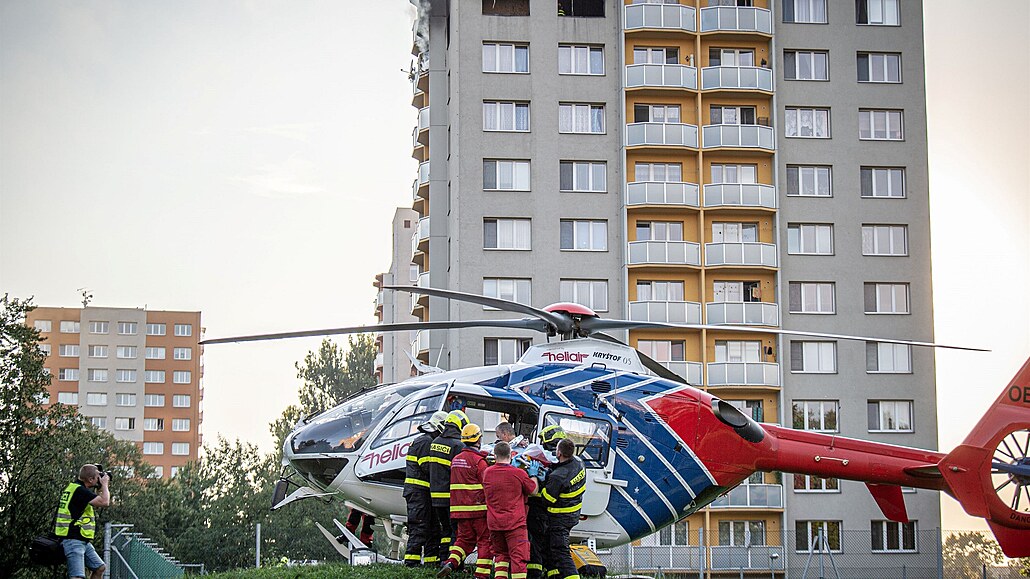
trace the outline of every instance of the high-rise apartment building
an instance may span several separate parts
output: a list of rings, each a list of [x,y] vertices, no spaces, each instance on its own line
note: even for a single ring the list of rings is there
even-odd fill
[[[605,317],[924,339],[932,339],[927,157],[921,2],[917,0],[683,0],[647,1],[559,0],[413,0],[419,10],[414,32],[413,104],[418,110],[412,153],[420,163],[413,187],[413,208],[420,216],[412,241],[412,261],[419,269],[417,284],[496,296],[541,306],[558,301],[581,302]],[[725,330],[638,330],[621,336],[689,381],[766,422],[902,445],[936,448],[937,432],[933,351],[892,345],[744,332]],[[648,539],[653,545],[690,547],[703,529],[709,549],[701,564],[711,571],[779,568],[806,555],[821,532],[830,551],[861,554],[872,568],[886,564],[916,568],[921,539],[941,526],[938,493],[905,492],[911,523],[888,522],[862,484],[762,472],[703,511]],[[512,362],[540,336],[518,331],[467,329],[419,333],[411,348],[423,361],[448,368]],[[435,298],[415,297],[412,312],[423,320],[507,317],[511,314]]]
[[[397,208],[392,221],[391,265],[388,271],[377,275],[374,284],[378,291],[375,303],[375,313],[378,323],[398,323],[419,321],[412,313],[414,295],[383,290],[382,285],[416,285],[419,274],[418,267],[411,262],[413,234],[418,226],[419,215],[411,208]],[[373,367],[379,384],[399,382],[412,376],[412,364],[407,352],[411,352],[411,343],[417,334],[413,332],[389,332],[376,334],[377,355]]]
[[[144,459],[155,467],[159,476],[174,476],[178,468],[196,459],[201,445],[203,350],[199,344],[203,331],[200,312],[149,311],[144,309],[91,307],[79,308],[39,307],[28,314],[27,322],[41,332],[41,345],[47,355],[45,366],[52,377],[47,404],[59,403],[74,406],[97,427],[111,432],[116,438],[135,442],[140,446]]]

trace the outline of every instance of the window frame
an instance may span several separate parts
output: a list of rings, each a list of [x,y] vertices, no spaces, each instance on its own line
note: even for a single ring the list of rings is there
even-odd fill
[[[559,225],[559,251],[590,252],[608,252],[608,221],[600,219],[561,219]],[[580,247],[581,241],[581,227],[586,224],[587,243],[588,247]],[[600,247],[596,246],[597,234],[595,230],[598,226],[603,228]],[[565,247],[566,235],[568,227],[571,227],[571,247]]]
[[[791,428],[795,430],[823,433],[840,433],[840,401],[836,399],[817,400],[813,399],[796,399],[791,401]],[[818,408],[819,423],[818,427],[812,427],[810,422],[811,412]],[[827,417],[832,411],[834,426],[828,427]],[[801,427],[797,426],[799,417],[801,421]]]
[[[176,323],[174,326],[174,337],[188,337],[192,336],[192,324],[183,324]]]
[[[786,165],[786,195],[793,197],[824,198],[833,198],[833,176],[832,165],[795,165]],[[804,192],[806,188],[803,182],[814,179],[814,185],[812,189],[817,194],[808,194]],[[826,194],[820,193],[821,172],[825,172]],[[796,193],[792,189],[792,172],[795,176],[793,181],[797,186]],[[804,175],[810,171],[811,175]]]
[[[192,384],[192,372],[189,370],[174,370],[173,373],[173,384]]]
[[[905,141],[904,109],[883,109],[859,108],[859,115],[858,132],[860,141],[885,141],[900,142]],[[883,124],[885,128],[886,136],[882,137],[876,137],[876,116],[883,113]],[[897,114],[898,134],[896,138],[890,136],[892,131],[891,118],[892,114]],[[863,136],[863,124],[865,115],[869,115],[868,120],[868,124],[869,136]]]
[[[784,138],[811,139],[832,139],[832,119],[830,107],[819,107],[789,106],[784,108]],[[810,111],[812,116],[811,135],[802,134],[802,115],[804,111]],[[821,135],[817,134],[818,123],[816,116],[821,113],[825,113],[825,121],[826,135]],[[791,125],[788,119],[792,114],[795,118],[794,126],[797,131],[797,134],[788,134]]]
[[[606,76],[605,64],[604,45],[589,44],[559,43],[557,53],[558,61],[557,70],[559,75],[582,76]],[[587,72],[578,71],[576,66],[577,62],[575,55],[576,51],[584,49],[587,51]],[[600,53],[600,72],[593,72],[593,66],[594,62],[592,58],[595,53]],[[563,73],[563,50],[568,49],[569,63],[568,70]]]
[[[792,255],[825,256],[831,256],[835,255],[835,239],[833,223],[787,223],[787,254]],[[819,251],[820,239],[820,232],[825,230],[829,232],[829,247],[828,251]],[[815,235],[814,246],[815,244],[815,251],[803,251],[807,238]],[[813,232],[806,236],[805,234],[806,230]]]
[[[189,418],[172,418],[171,431],[174,432],[189,432],[191,425]],[[184,423],[185,427],[181,427]]]
[[[165,370],[155,370],[149,369],[144,371],[144,384],[166,384],[166,374]]]
[[[862,253],[863,256],[878,257],[909,257],[908,224],[878,224],[866,223],[861,225]],[[888,252],[878,251],[879,240],[878,231],[883,229],[888,229]],[[902,233],[902,241],[904,246],[901,252],[897,252],[894,247],[895,243],[895,230],[900,230]],[[870,243],[869,249],[867,252],[867,235]]]
[[[108,394],[105,392],[87,392],[86,403],[87,406],[107,406],[108,402]]]
[[[911,315],[911,293],[910,284],[906,282],[895,283],[885,282],[864,282],[863,286],[864,302],[864,313],[870,315]],[[881,289],[890,289],[891,309],[887,310],[881,310]],[[898,291],[903,291],[904,305],[904,310],[897,309],[898,299]],[[875,309],[869,310],[870,304]]]
[[[80,345],[76,343],[74,344],[59,344],[58,353],[58,357],[78,358],[80,355]]]
[[[166,359],[166,348],[163,346],[146,346],[145,349],[145,353],[144,360],[162,360]]]
[[[191,408],[192,404],[191,395],[189,394],[173,394],[172,407],[175,408]],[[180,404],[180,402],[185,402],[185,404]]]
[[[483,277],[483,295],[529,305],[532,304],[532,278],[502,277]],[[498,311],[499,308],[484,305],[482,309]],[[506,292],[502,286],[510,283],[511,287],[511,292]],[[488,284],[493,284],[493,291],[488,286]]]
[[[89,326],[89,334],[109,334],[109,322],[102,320],[93,320],[88,322]]]
[[[903,74],[902,53],[898,52],[882,52],[860,51],[856,53],[857,82],[864,84],[903,84]],[[879,80],[874,78],[875,67],[874,58],[883,58],[882,67],[883,79]],[[891,66],[891,57],[896,57],[897,72],[897,80],[890,80]],[[863,72],[865,72],[866,80],[862,79]],[[865,60],[865,65],[863,68],[863,57]]]
[[[901,26],[901,17],[900,0],[857,0],[855,22],[857,26],[889,26],[894,27]],[[885,18],[881,18],[879,22],[869,22],[870,5],[874,2],[880,5],[880,10],[882,15],[886,16],[888,12],[887,7],[892,3],[894,7],[894,14],[895,22],[887,22]],[[865,5],[865,11],[866,21],[862,22],[862,5]]]
[[[887,520],[872,520],[870,523],[871,553],[919,553],[918,529],[917,520],[911,520],[904,523]],[[898,548],[894,549],[890,548],[890,542],[892,531],[897,541]],[[906,535],[911,537],[912,544],[911,548],[905,547]],[[877,536],[880,540],[880,548],[877,548]]]
[[[79,368],[60,368],[58,370],[57,377],[58,381],[78,381],[80,378],[80,372]]]
[[[559,192],[582,193],[607,193],[607,161],[600,161],[561,160],[559,163]],[[586,165],[587,173],[586,175],[588,183],[586,188],[580,187],[579,168]],[[598,168],[603,181],[601,189],[594,188]],[[566,165],[569,167],[569,178],[571,181],[571,188],[565,188]]]
[[[90,344],[88,347],[87,357],[95,359],[106,359],[109,355],[109,346],[105,344]]]
[[[33,324],[33,328],[42,333],[52,333],[52,320],[34,320]]]
[[[78,392],[58,391],[57,403],[62,404],[69,406],[78,406]]]
[[[840,479],[832,477],[819,477],[812,475],[808,475],[794,474],[792,489],[795,494],[841,494]],[[829,488],[826,484],[830,481],[835,481],[836,488]],[[799,487],[798,480],[804,481]]]
[[[105,383],[109,381],[109,373],[107,368],[89,368],[87,371],[87,382],[98,383]]]
[[[559,102],[558,125],[558,134],[574,134],[603,135],[607,134],[606,110],[604,104],[594,103],[570,102]],[[577,130],[577,110],[584,107],[587,107],[587,117],[589,124],[589,130]],[[562,111],[563,107],[570,107],[570,130],[562,130]],[[600,113],[600,131],[593,130],[594,126],[593,119],[598,110]]]
[[[136,369],[116,369],[116,383],[132,383],[137,382],[138,374]]]
[[[147,455],[164,455],[164,442],[148,441],[143,442],[142,454]]]
[[[832,340],[790,340],[790,373],[795,374],[837,374],[839,368],[837,346],[837,342]],[[832,362],[832,369],[822,369],[822,363],[826,354],[824,350],[828,344]],[[800,356],[800,366],[795,366],[795,348],[799,348]],[[810,360],[810,345],[818,346],[814,359]],[[809,362],[815,363],[815,369],[809,369]]]
[[[483,249],[486,251],[532,251],[532,218],[517,218],[509,217],[499,218],[487,217],[483,219],[484,227],[484,232]],[[513,242],[511,247],[502,247],[500,244],[500,229],[502,224],[507,224],[510,223],[512,228],[512,240]],[[521,223],[527,224],[526,247],[520,247],[515,244],[519,236],[516,230]],[[487,246],[488,238],[488,226],[491,222],[494,227],[494,237],[496,246]]]
[[[911,345],[879,342],[866,342],[866,374],[883,374],[892,375],[913,373],[912,362]],[[889,358],[891,361],[892,369],[882,369],[885,351],[889,349]],[[898,369],[897,361],[903,358],[906,368]],[[876,368],[870,369],[871,362],[875,362]],[[903,356],[899,358],[899,352],[903,352]]]
[[[164,407],[166,402],[165,394],[148,393],[144,395],[144,407]],[[152,401],[156,403],[159,399],[161,404],[151,404]]]
[[[59,324],[59,333],[63,333],[76,334],[81,333],[81,324],[79,321],[71,320],[61,320]]]
[[[591,279],[563,278],[559,280],[559,301],[577,303],[591,309],[596,312],[605,312],[609,311],[608,289],[608,280],[604,279]],[[589,284],[589,299],[584,300],[578,299],[580,296],[580,284]],[[595,293],[597,290],[597,286],[601,286],[604,297],[604,304],[602,305],[595,303]],[[567,293],[566,288],[570,288],[568,291],[572,293]]]
[[[525,133],[531,132],[531,122],[530,103],[526,101],[483,100],[483,132],[502,132]],[[502,127],[504,117],[503,108],[511,106],[511,117],[512,123],[510,128]],[[525,128],[518,128],[519,111],[520,107],[525,109]],[[498,128],[487,128],[492,116],[493,125]]]
[[[120,345],[116,347],[116,359],[136,359],[138,356],[138,347],[130,345]]]
[[[165,336],[167,332],[165,323],[146,323],[146,336]]]
[[[781,6],[783,15],[782,22],[792,24],[828,24],[828,8],[826,0],[785,0]],[[815,14],[811,7],[821,3],[823,20],[798,20],[794,18],[798,12],[797,7],[799,2],[801,2],[809,4],[809,14]],[[786,9],[789,1],[791,9]],[[791,20],[787,20],[789,14]]]
[[[192,360],[192,347],[173,347],[173,360],[187,361]]]
[[[823,527],[827,541],[827,547],[830,552],[837,553],[842,552],[842,542],[841,529],[843,522],[839,520],[795,520],[795,553],[802,553],[813,552],[816,547],[814,542],[815,536],[813,532],[813,523],[817,527]],[[807,546],[804,548],[799,548],[801,536],[805,536],[805,542]],[[804,528],[800,528],[803,524]]]
[[[788,281],[788,312],[792,314],[817,315],[831,315],[836,314],[835,282],[795,281]],[[808,301],[806,298],[806,289],[813,290],[817,293],[815,297],[818,307],[816,310],[810,310],[804,309]],[[822,309],[823,295],[822,290],[826,287],[829,287],[829,310]],[[797,288],[798,306],[799,309],[794,309],[795,286]]]
[[[907,172],[905,167],[867,166],[862,166],[860,169],[860,197],[863,199],[907,199]],[[877,177],[878,172],[886,172],[886,178],[885,182],[889,195],[878,194]],[[900,177],[900,181],[901,195],[894,195],[895,184],[894,174],[896,171]]]
[[[829,50],[814,50],[784,49],[783,53],[784,63],[784,80],[807,82],[827,82],[831,81],[829,67],[830,67]],[[809,62],[809,69],[811,72],[811,78],[803,78],[799,76],[802,55],[808,56]],[[818,64],[816,56],[823,56],[822,69],[823,75],[820,79],[818,73],[819,62]],[[792,55],[792,61],[788,62],[788,55]],[[791,72],[792,67],[794,76],[788,76]]]
[[[870,433],[915,433],[914,400],[890,399],[871,399],[867,401],[867,431]],[[882,405],[887,403],[894,405],[895,419],[900,425],[901,421],[897,418],[900,416],[897,412],[900,404],[906,405],[908,414],[908,428],[885,428],[882,419],[883,416]],[[871,422],[873,418],[872,408],[875,404],[876,408],[876,429]]]
[[[483,190],[493,192],[530,192],[532,185],[532,164],[530,160],[524,159],[509,159],[483,158]],[[502,188],[502,168],[510,163],[511,179],[512,188]],[[523,166],[525,175],[525,187],[521,189],[519,176]],[[493,187],[488,187],[488,176],[492,168]]]
[[[530,74],[529,44],[528,43],[510,42],[484,41],[482,55],[482,72],[489,74]],[[504,70],[497,66],[503,60],[501,51],[501,47],[512,47],[511,52],[511,70]],[[493,47],[494,53],[493,64],[496,68],[492,69],[488,69],[487,62],[487,47]],[[518,53],[520,49],[525,49],[525,70],[517,70],[519,62]]]
[[[483,356],[485,366],[513,364],[519,360],[532,345],[532,338],[504,337],[485,337],[483,343]],[[515,358],[510,362],[502,361],[502,343],[507,351],[510,342],[514,348]],[[491,347],[496,354],[490,358]],[[506,351],[503,354],[509,353]]]

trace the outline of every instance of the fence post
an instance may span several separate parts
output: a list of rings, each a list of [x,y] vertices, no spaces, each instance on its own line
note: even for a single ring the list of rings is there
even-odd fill
[[[111,534],[111,523],[107,522],[104,526],[104,556],[103,556],[105,568],[104,577],[106,579],[110,579],[111,573],[111,543],[112,539]]]
[[[705,548],[704,528],[702,526],[698,531],[699,566],[698,575],[698,579],[704,579],[704,575],[706,567]]]
[[[255,567],[260,569],[261,565],[261,524],[257,522],[256,527],[256,550]]]
[[[944,579],[943,550],[943,542],[942,529],[938,526],[936,530],[938,550],[937,550],[938,579]]]

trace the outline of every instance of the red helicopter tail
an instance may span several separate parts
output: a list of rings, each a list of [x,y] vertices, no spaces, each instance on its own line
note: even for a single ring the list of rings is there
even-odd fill
[[[957,499],[968,514],[986,519],[1005,554],[1013,558],[1030,556],[1030,360],[1028,360],[966,438],[963,443],[941,460],[938,467],[947,484],[947,491]]]

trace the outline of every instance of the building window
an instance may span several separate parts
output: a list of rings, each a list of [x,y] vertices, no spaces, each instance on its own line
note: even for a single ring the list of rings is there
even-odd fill
[[[90,406],[107,406],[107,394],[105,393],[89,392],[91,393],[87,393],[87,400],[86,404]]]
[[[558,0],[557,5],[557,15],[560,17],[604,17],[604,13],[605,4],[603,0]]]
[[[605,133],[604,105],[559,103],[559,133],[586,133],[601,134]]]
[[[760,400],[724,400],[729,404],[741,411],[744,415],[749,416],[753,419],[760,422],[764,421],[763,401],[759,399]]]
[[[916,527],[916,521],[902,523],[891,521],[873,520],[871,524],[871,551],[876,552],[917,552]]]
[[[678,48],[674,47],[653,47],[644,46],[642,47],[633,47],[633,64],[670,64],[674,65],[679,64],[678,53]]]
[[[828,550],[834,552],[841,552],[841,521],[795,521],[796,544],[795,549],[799,552],[808,552]],[[820,535],[824,543],[820,544]]]
[[[60,333],[80,333],[80,322],[76,321],[60,321]]]
[[[59,356],[64,357],[78,357],[80,352],[80,348],[78,344],[60,344],[59,347]]]
[[[906,198],[905,173],[905,168],[873,167],[862,167],[860,172],[861,180],[861,196],[876,198]]]
[[[765,521],[761,520],[744,520],[740,521],[719,521],[719,545],[744,547],[761,546],[766,545]]]
[[[785,79],[790,80],[799,80],[828,81],[828,53],[824,51],[804,51],[784,50],[784,57]]]
[[[79,370],[76,368],[63,368],[58,370],[58,380],[63,381],[77,381],[79,378]]]
[[[838,421],[839,404],[837,400],[794,400],[792,406],[792,428],[799,430],[804,430],[820,432],[839,432]]]
[[[604,75],[604,60],[603,47],[598,46],[558,44],[558,74],[581,75]]]
[[[52,321],[48,320],[34,320],[34,328],[38,331],[42,333],[50,333],[52,330]]]
[[[145,394],[145,407],[164,407],[165,403],[165,395],[161,394]]]
[[[687,519],[683,519],[674,523],[661,528],[658,532],[647,536],[641,539],[640,545],[644,547],[669,546],[687,546],[690,544],[688,539],[689,535],[689,527]]]
[[[135,427],[135,418],[131,417],[116,417],[114,423],[114,429],[117,431],[122,431],[133,430]]]
[[[636,348],[645,355],[659,362],[678,362],[685,361],[685,342],[681,340],[638,340]]]
[[[560,161],[560,191],[590,192],[606,192],[606,162],[569,161]]]
[[[165,383],[166,376],[165,375],[165,371],[161,370],[145,370],[145,383],[157,383],[161,384]]]
[[[793,477],[793,488],[795,493],[840,493],[840,488],[839,479],[835,478],[823,478],[811,475],[805,475],[795,474]]]
[[[833,224],[788,224],[788,254],[832,255],[834,251],[833,244]]]
[[[137,356],[137,346],[117,346],[116,351],[116,357],[120,359],[135,359]]]
[[[525,304],[532,304],[531,291],[531,280],[519,278],[483,278],[483,295],[507,300]],[[497,309],[485,305],[483,309]]]
[[[682,165],[679,163],[650,163],[636,162],[634,169],[634,178],[635,182],[682,182]]]
[[[560,249],[565,250],[590,251],[607,251],[607,221],[597,220],[560,220]]]
[[[50,356],[52,352],[52,346],[49,344],[38,344],[40,351],[46,356]]]
[[[661,241],[683,241],[683,222],[649,221],[637,221],[635,229],[637,241],[646,241],[650,240]]]
[[[721,280],[719,281],[713,281],[713,302],[720,303],[744,302],[751,303],[762,302],[760,284],[758,281],[731,281]],[[640,288],[638,283],[638,293]]]
[[[144,418],[143,423],[143,427],[144,431],[164,431],[164,418]]]
[[[109,334],[109,322],[105,321],[89,321],[89,332],[92,334]]]
[[[178,360],[192,360],[192,349],[188,347],[177,347],[173,349],[173,359]]]
[[[788,23],[802,23],[823,24],[827,24],[827,13],[826,0],[783,0],[783,22]]]
[[[483,109],[484,131],[526,132],[530,131],[529,103],[521,102],[483,101]]]
[[[859,135],[861,140],[903,140],[903,112],[899,110],[873,110],[861,109],[859,113]]]
[[[166,324],[162,323],[148,323],[146,326],[146,335],[151,336],[162,336],[166,335]]]
[[[483,42],[483,62],[482,71],[494,73],[528,73],[528,45]]]
[[[639,123],[643,122],[662,123],[680,123],[680,105],[660,105],[636,104],[634,107],[634,122]]]
[[[88,350],[88,354],[90,358],[108,358],[108,346],[104,345],[90,345]]]
[[[794,196],[832,196],[831,166],[810,166],[788,165],[786,169],[787,181],[787,195]]]
[[[180,408],[189,408],[191,404],[190,395],[173,395],[173,407]]]
[[[752,164],[724,164],[712,163],[710,170],[712,184],[753,184],[757,183],[757,166]]]
[[[525,250],[531,250],[531,219],[484,219],[484,249]]]
[[[530,191],[530,161],[484,159],[483,166],[483,190]]]
[[[116,405],[122,407],[132,407],[136,406],[136,394],[132,393],[118,393],[116,396]]]
[[[161,466],[154,466],[153,469],[154,469],[153,474],[153,478],[161,478],[163,475],[163,467]]]
[[[136,370],[118,370],[116,375],[115,380],[119,382],[136,382]]]
[[[798,373],[836,373],[836,343],[828,341],[790,341],[790,356],[791,372]]]
[[[189,384],[191,381],[191,371],[173,371],[173,384]]]
[[[118,335],[135,335],[137,332],[137,323],[133,322],[118,322]]]
[[[192,335],[192,324],[174,324],[174,335],[181,337],[187,337]]]
[[[531,339],[525,338],[486,338],[484,341],[484,365],[512,364],[518,361],[525,352],[531,345]]]
[[[867,405],[868,417],[868,431],[873,432],[913,432],[912,415],[912,401],[900,400],[870,400]]]
[[[790,313],[811,314],[835,314],[835,284],[831,282],[789,282],[789,309]]]
[[[172,443],[171,450],[171,454],[177,456],[184,456],[189,455],[189,450],[190,446],[189,443],[180,442]]]
[[[903,256],[908,255],[907,244],[907,225],[862,225],[862,254],[870,256]]]
[[[866,342],[866,372],[871,373],[911,373],[911,347],[906,344],[901,344]]]
[[[58,392],[58,403],[68,405],[78,405],[78,392]]]
[[[901,55],[896,53],[857,53],[858,82],[881,83],[901,83]]]
[[[636,284],[637,301],[673,301],[677,302],[684,301],[684,282],[680,281],[661,281],[639,280]],[[714,282],[717,284],[721,282]]]
[[[417,282],[419,275],[419,269],[418,265],[412,264],[409,268],[409,282],[413,283]]]
[[[146,347],[145,352],[145,359],[156,359],[158,360],[165,359],[166,355],[166,351],[164,347]]]
[[[899,4],[899,0],[856,0],[856,23],[862,25],[875,25],[896,26],[900,25]]]
[[[806,108],[788,107],[785,111],[785,136],[801,138],[830,138],[830,110],[826,108]]]
[[[864,283],[864,311],[868,314],[910,314],[909,283]]]
[[[160,455],[164,453],[164,444],[160,442],[143,442],[143,454],[148,455]]]
[[[733,125],[754,125],[756,121],[756,108],[745,106],[732,106],[712,105],[710,108],[710,121],[712,125],[726,124]]]
[[[90,421],[91,421],[92,426],[98,429],[106,429],[107,425],[107,421],[106,417],[91,417]]]
[[[190,419],[186,418],[176,418],[172,420],[172,431],[177,432],[185,432],[190,430]]]
[[[711,47],[709,50],[709,67],[751,67],[755,66],[755,53],[753,49]]]
[[[755,340],[716,340],[715,359],[716,363],[727,362],[737,362],[752,363],[761,362],[761,341]]]
[[[90,382],[108,382],[108,369],[88,369],[87,376],[87,380]]]
[[[596,312],[608,311],[608,280],[562,279],[560,283],[560,301],[577,303],[587,307]]]

